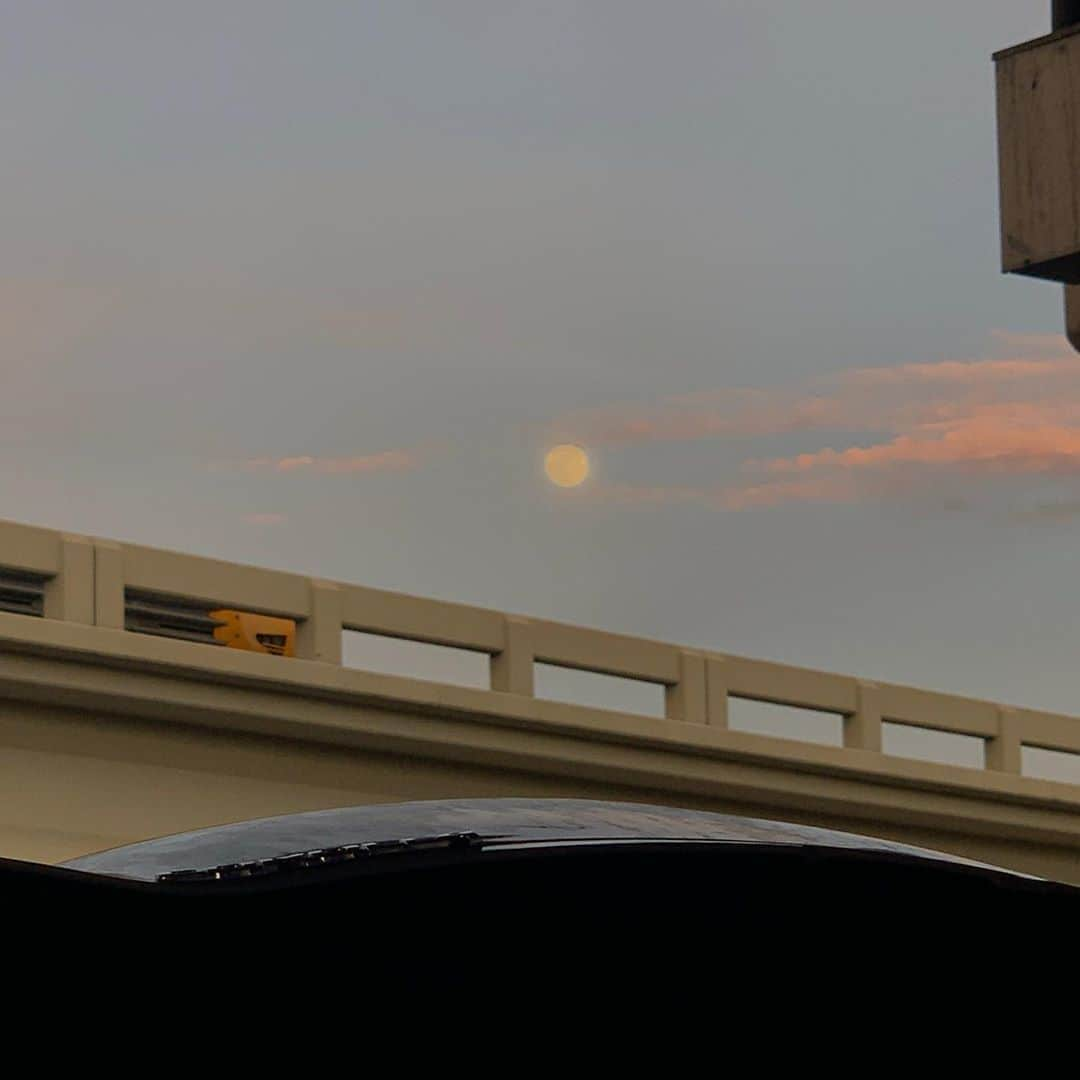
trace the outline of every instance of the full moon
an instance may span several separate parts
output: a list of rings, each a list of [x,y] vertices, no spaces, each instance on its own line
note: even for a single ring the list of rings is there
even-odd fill
[[[589,458],[584,449],[576,445],[564,444],[553,447],[547,454],[544,463],[545,472],[550,481],[557,486],[567,488],[580,486],[588,477],[590,469]]]

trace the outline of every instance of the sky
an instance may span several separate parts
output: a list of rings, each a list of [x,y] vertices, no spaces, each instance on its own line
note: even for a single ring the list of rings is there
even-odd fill
[[[0,517],[505,609],[693,645],[1077,713],[1077,542],[1080,537],[1080,360],[1063,341],[1059,288],[999,274],[992,51],[1047,32],[1050,5],[1039,0],[774,0],[465,0],[6,2],[0,52],[0,374]],[[593,475],[581,488],[560,489],[544,480],[542,456],[560,441],[587,448]]]

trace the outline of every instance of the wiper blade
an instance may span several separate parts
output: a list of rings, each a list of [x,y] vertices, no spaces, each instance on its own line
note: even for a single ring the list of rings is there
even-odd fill
[[[224,864],[207,868],[175,870],[156,876],[159,883],[200,883],[258,878],[284,873],[300,872],[390,856],[477,849],[483,845],[485,839],[476,832],[459,832],[431,836],[345,845],[316,849],[263,859]]]

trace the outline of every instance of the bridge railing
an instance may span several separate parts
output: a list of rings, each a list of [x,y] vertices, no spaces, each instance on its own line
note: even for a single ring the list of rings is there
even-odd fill
[[[134,545],[0,522],[0,594],[7,574],[11,581],[30,579],[42,582],[42,616],[124,632],[126,602],[133,595],[149,595],[207,607],[231,607],[296,619],[298,625],[297,650],[300,660],[341,665],[343,632],[355,631],[487,654],[490,659],[490,692],[531,697],[535,695],[534,672],[538,663],[637,680],[663,687],[666,720],[726,729],[730,699],[743,699],[830,713],[843,719],[843,746],[852,752],[881,753],[883,724],[893,723],[982,739],[986,770],[1021,775],[1023,746],[1080,754],[1080,719],[957,696],[681,646],[469,606]]]

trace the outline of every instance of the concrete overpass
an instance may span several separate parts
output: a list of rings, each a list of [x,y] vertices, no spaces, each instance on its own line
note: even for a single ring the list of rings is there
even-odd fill
[[[646,801],[800,821],[906,841],[1064,880],[1080,882],[1080,786],[1023,775],[1024,746],[1080,753],[1079,719],[480,609],[16,524],[0,523],[0,657],[0,855],[51,862],[134,840],[250,817],[359,803],[464,796],[553,795]],[[174,604],[193,613],[225,606],[297,620],[297,656],[292,660],[140,632],[139,606],[148,602]],[[471,689],[343,667],[342,636],[347,629],[454,647],[490,657],[490,689]],[[645,681],[663,687],[665,716],[634,715],[543,700],[533,694],[537,662]],[[843,718],[843,746],[825,746],[731,729],[728,702],[742,698],[822,711]],[[984,741],[984,768],[967,768],[890,756],[882,752],[882,726],[888,722],[972,736]]]

